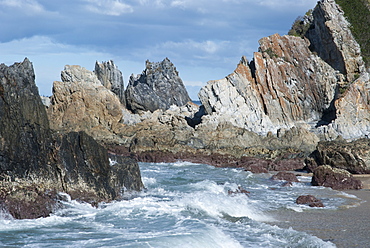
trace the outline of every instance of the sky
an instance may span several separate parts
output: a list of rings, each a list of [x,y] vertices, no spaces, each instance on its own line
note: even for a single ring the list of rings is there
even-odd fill
[[[51,96],[53,81],[60,81],[60,73],[66,65],[80,65],[89,70],[94,71],[95,62],[113,60],[123,74],[126,88],[131,74],[140,74],[145,68],[145,61],[158,62],[168,57],[177,69],[192,99],[196,100],[199,89],[209,81],[223,78],[233,72],[241,57],[245,56],[251,61],[254,52],[258,51],[258,40],[275,33],[285,36],[296,18],[303,15],[316,5],[317,0],[0,0],[0,62],[8,65],[23,61],[26,56],[33,64],[36,76],[36,83],[41,95]]]

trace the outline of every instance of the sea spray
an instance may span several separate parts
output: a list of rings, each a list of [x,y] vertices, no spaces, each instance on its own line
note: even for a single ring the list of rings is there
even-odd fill
[[[274,225],[275,221],[269,213],[271,210],[288,208],[295,205],[294,200],[296,195],[312,192],[323,197],[329,194],[330,198],[338,192],[319,187],[312,187],[304,183],[298,183],[290,187],[282,187],[281,182],[271,181],[268,174],[255,174],[237,169],[216,168],[206,165],[181,162],[172,164],[168,163],[155,164],[145,163],[140,164],[146,191],[130,194],[125,200],[100,204],[97,209],[88,204],[70,200],[67,196],[63,197],[62,207],[50,217],[33,220],[13,220],[4,218],[0,220],[0,241],[2,246],[51,247],[196,247],[308,247],[335,247],[329,242],[325,242],[308,234],[290,229],[283,229]],[[328,210],[340,207],[348,197],[344,198],[338,196],[336,201],[326,201]],[[240,187],[251,193],[235,193]],[[300,211],[306,211],[302,207]]]

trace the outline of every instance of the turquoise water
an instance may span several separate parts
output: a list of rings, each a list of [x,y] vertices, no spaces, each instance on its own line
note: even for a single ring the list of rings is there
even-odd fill
[[[349,203],[349,198],[343,197],[343,193],[329,189],[309,186],[309,177],[300,177],[301,183],[294,183],[292,187],[281,187],[282,182],[269,180],[270,174],[253,174],[239,169],[217,168],[206,165],[179,162],[158,164],[140,163],[143,180],[147,190],[134,194],[125,194],[125,200],[110,203],[100,204],[98,208],[94,208],[89,205],[67,200],[63,203],[64,207],[56,212],[50,217],[33,220],[13,220],[3,213],[0,218],[0,247],[192,247],[223,247],[227,248],[240,247],[335,247],[332,243],[326,242],[308,234],[291,229],[283,229],[275,226],[276,220],[268,213],[275,210],[298,211],[310,211],[308,207],[295,205],[294,201],[301,194],[312,194],[321,199],[326,206],[327,212]],[[237,191],[238,187],[248,190],[251,194],[230,194],[230,191]]]

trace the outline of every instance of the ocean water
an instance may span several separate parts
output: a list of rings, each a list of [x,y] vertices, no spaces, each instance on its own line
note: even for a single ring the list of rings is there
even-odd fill
[[[176,163],[140,163],[143,180],[147,190],[139,193],[125,194],[125,200],[100,204],[98,208],[71,200],[67,196],[63,206],[50,217],[33,220],[13,220],[3,212],[0,216],[0,247],[172,247],[187,247],[191,248],[222,247],[226,248],[245,247],[333,247],[336,245],[305,233],[296,231],[291,228],[287,229],[280,228],[275,225],[276,221],[270,213],[277,210],[288,211],[312,211],[309,207],[295,205],[295,199],[301,194],[312,194],[321,199],[325,205],[326,211],[333,211],[342,206],[351,204],[351,196],[344,193],[321,187],[310,187],[308,177],[300,177],[301,183],[293,183],[293,187],[283,187],[281,181],[270,181],[270,174],[254,174],[239,169],[217,168],[207,165],[178,162]],[[234,192],[240,187],[249,191],[249,195]]]

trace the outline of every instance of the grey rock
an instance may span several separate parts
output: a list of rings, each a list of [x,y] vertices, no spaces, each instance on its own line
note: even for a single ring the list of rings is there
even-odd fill
[[[62,82],[71,82],[69,83],[76,82],[84,82],[95,85],[101,85],[101,83],[95,74],[85,68],[78,65],[66,65],[64,69],[61,73],[61,78]]]
[[[361,55],[360,47],[354,38],[350,30],[350,25],[344,16],[344,14],[340,7],[336,4],[334,0],[320,0],[317,4],[312,14],[313,16],[311,27],[308,31],[305,36],[310,40],[311,44],[310,48],[314,51],[326,62],[332,66],[332,67],[348,77],[348,81],[353,81],[356,74],[359,75],[365,71],[365,65]]]
[[[146,68],[143,73],[137,76],[132,75],[131,77],[125,93],[126,99],[126,104],[127,108],[135,113],[137,113],[148,110],[152,112],[159,109],[166,110],[172,105],[182,106],[191,100],[181,79],[178,74],[177,70],[167,57],[161,62],[151,63],[153,62],[146,61]]]
[[[98,78],[105,87],[110,90],[118,96],[122,104],[125,104],[126,100],[125,101],[124,86],[124,82],[123,78],[122,73],[114,63],[111,59],[110,61],[100,63],[96,61],[95,65],[95,69],[94,71]]]

